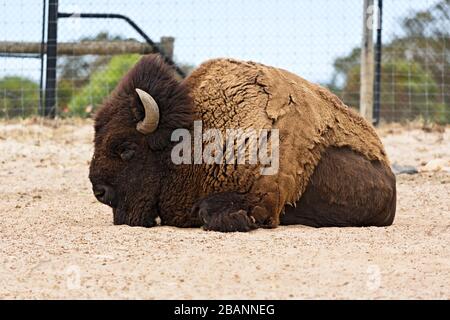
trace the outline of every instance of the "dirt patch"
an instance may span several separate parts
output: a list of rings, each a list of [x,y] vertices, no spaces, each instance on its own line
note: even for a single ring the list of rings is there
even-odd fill
[[[241,234],[224,234],[193,229],[158,227],[149,229],[113,226],[111,210],[97,202],[93,196],[88,178],[88,166],[92,151],[92,124],[88,121],[75,120],[46,123],[40,120],[0,122],[0,298],[153,298],[164,299],[241,298],[258,299],[337,298],[429,298],[450,299],[450,174],[445,172],[424,172],[414,175],[397,176],[398,192],[397,217],[393,226],[385,228],[329,228],[317,229],[300,226],[280,227],[273,230],[262,230]],[[450,159],[450,130],[423,130],[419,127],[384,126],[379,131],[392,162],[420,167],[434,159]]]

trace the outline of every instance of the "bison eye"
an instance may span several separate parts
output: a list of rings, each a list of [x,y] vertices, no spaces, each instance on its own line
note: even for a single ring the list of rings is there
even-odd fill
[[[131,142],[123,142],[117,141],[112,143],[111,144],[111,150],[112,150],[115,157],[120,156],[120,157],[123,161],[127,161],[131,160],[134,156],[138,147],[137,143]]]
[[[125,150],[120,153],[120,158],[121,156],[122,160],[127,161],[131,160],[135,154],[135,150],[131,149],[126,149],[128,150]]]

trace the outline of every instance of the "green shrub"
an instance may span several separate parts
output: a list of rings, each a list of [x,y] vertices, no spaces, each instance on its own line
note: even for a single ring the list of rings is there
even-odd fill
[[[19,116],[24,117],[37,114],[39,102],[39,85],[33,81],[24,77],[14,76],[7,76],[0,79],[0,117],[17,117]]]
[[[415,62],[399,59],[382,63],[381,84],[381,96],[380,117],[388,121],[412,120],[421,117],[424,119],[443,123],[448,121],[446,106],[438,101],[439,88],[429,71],[425,70],[421,65]],[[344,87],[340,93],[345,103],[353,107],[359,108],[360,72],[360,66],[356,65],[349,70]]]
[[[136,54],[126,55],[114,56],[103,69],[99,70],[92,74],[89,81],[71,100],[68,105],[70,113],[81,116],[86,116],[91,112],[95,111],[102,102],[116,86],[120,80],[126,73],[130,69],[131,69],[140,58],[140,55]]]
[[[446,124],[450,123],[450,106],[442,103],[436,103],[435,105],[434,103],[432,110],[429,111],[431,111],[430,120],[439,124]]]

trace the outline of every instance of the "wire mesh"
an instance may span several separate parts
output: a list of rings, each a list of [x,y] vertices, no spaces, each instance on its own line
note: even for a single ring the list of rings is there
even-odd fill
[[[80,19],[78,13],[108,13],[121,14],[131,19],[168,55],[173,57],[178,66],[188,73],[204,61],[216,57],[229,57],[260,62],[289,70],[311,81],[327,86],[350,106],[358,109],[360,96],[360,64],[363,10],[363,0],[232,0],[228,1],[194,0],[185,1],[169,0],[142,1],[99,0],[95,1],[59,0],[59,12],[74,13],[71,17],[58,19],[58,46],[56,106],[58,116],[87,116],[93,113],[127,70],[144,54],[152,51],[140,34],[122,19]],[[383,36],[381,78],[381,119],[388,121],[400,121],[418,118],[439,122],[450,122],[449,77],[450,0],[384,0],[383,5]],[[40,54],[42,30],[47,21],[42,15],[44,1],[0,0],[0,117],[25,117],[39,114],[41,70]],[[15,48],[5,47],[13,41]]]

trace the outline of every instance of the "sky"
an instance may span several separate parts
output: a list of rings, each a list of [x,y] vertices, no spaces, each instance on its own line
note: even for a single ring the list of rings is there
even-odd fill
[[[180,62],[198,65],[205,60],[217,57],[230,57],[247,60],[252,60],[287,69],[309,80],[322,83],[329,81],[333,73],[333,62],[337,57],[348,54],[352,49],[361,43],[363,0],[232,0],[226,1],[196,0],[59,0],[59,12],[110,13],[121,13],[131,18],[143,29],[150,38],[157,42],[161,36],[175,36],[175,59]],[[0,41],[31,41],[40,42],[42,23],[42,0],[0,0]],[[142,40],[138,34],[124,22],[119,20],[77,19],[59,19],[58,41],[74,41],[82,37],[91,36],[106,30],[111,34]],[[437,1],[433,0],[384,0],[383,37],[387,40],[399,31],[399,20],[413,11],[427,8]],[[13,74],[38,80],[40,63],[37,59],[0,58],[0,77]]]

